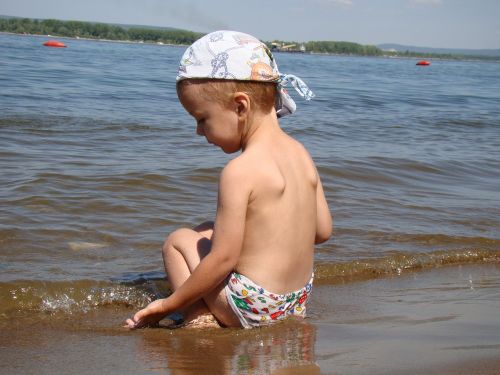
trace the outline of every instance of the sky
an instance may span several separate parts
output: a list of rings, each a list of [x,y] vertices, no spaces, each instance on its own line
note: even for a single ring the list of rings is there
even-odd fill
[[[394,43],[415,46],[443,48],[500,49],[500,0],[249,0],[245,1],[231,0],[17,0],[0,0],[0,15],[34,18],[54,18],[58,19],[174,27],[202,32],[208,32],[220,29],[228,29],[246,32],[266,41],[276,40],[296,41],[327,40],[344,41],[375,45],[385,43]]]

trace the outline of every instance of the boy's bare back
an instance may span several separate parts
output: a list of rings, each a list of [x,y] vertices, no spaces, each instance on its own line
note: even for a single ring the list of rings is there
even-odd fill
[[[240,156],[233,161],[230,167],[244,171],[244,178],[237,182],[243,192],[248,195],[248,204],[246,209],[245,228],[241,252],[235,271],[248,277],[266,289],[276,293],[284,293],[299,289],[310,279],[313,266],[313,254],[316,235],[318,174],[309,155],[302,145],[284,133],[275,122],[260,125],[258,137]]]

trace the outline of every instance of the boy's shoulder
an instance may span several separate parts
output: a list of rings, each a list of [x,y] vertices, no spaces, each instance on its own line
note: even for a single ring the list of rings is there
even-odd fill
[[[252,164],[248,158],[243,156],[243,153],[237,157],[229,161],[223,168],[220,174],[220,183],[231,183],[233,182],[243,184],[249,180],[249,176],[251,176],[251,172]]]
[[[278,161],[278,159],[302,159],[307,163],[314,163],[310,154],[306,147],[300,142],[294,138],[286,135],[274,139],[272,144],[262,145],[246,150],[236,157],[227,163],[222,172],[229,174],[255,174]]]
[[[242,151],[238,156],[229,161],[223,169],[223,171],[235,171],[232,173],[237,173],[237,171],[244,172],[249,171],[253,169],[263,160],[267,159],[266,154],[266,147],[259,146],[255,147],[251,147],[247,149]]]
[[[279,170],[285,165],[289,167],[292,165],[297,168],[315,169],[314,162],[305,146],[294,138],[287,136],[282,138],[271,145],[264,145],[246,150],[236,157],[228,162],[221,172],[221,179],[239,180],[242,184],[262,183],[262,178],[268,178],[270,173],[279,173]],[[282,163],[285,159],[288,163]]]
[[[221,171],[219,181],[219,188],[223,189],[223,191],[234,190],[231,188],[223,188],[232,186],[237,190],[238,194],[250,194],[256,185],[262,182],[262,172],[272,164],[262,153],[252,151],[248,152],[244,152],[228,162]]]

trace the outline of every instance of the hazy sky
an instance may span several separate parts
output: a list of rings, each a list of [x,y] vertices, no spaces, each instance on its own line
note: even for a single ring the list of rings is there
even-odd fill
[[[167,26],[205,32],[221,29],[232,29],[247,32],[265,40],[279,39],[299,41],[318,40],[341,40],[366,44],[397,43],[416,46],[462,48],[500,48],[500,0],[250,0],[244,1],[230,0],[31,0],[0,0],[0,14],[36,18],[52,18],[116,23]]]

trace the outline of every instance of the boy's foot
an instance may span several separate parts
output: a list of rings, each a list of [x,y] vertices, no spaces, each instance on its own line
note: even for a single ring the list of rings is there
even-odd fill
[[[185,326],[185,322],[183,316],[179,313],[175,313],[168,315],[166,319],[171,321],[167,324],[161,326],[168,329],[176,329]]]
[[[212,314],[208,313],[199,316],[196,318],[188,322],[184,325],[185,328],[190,329],[198,329],[217,328],[221,328],[220,324],[218,322]]]

